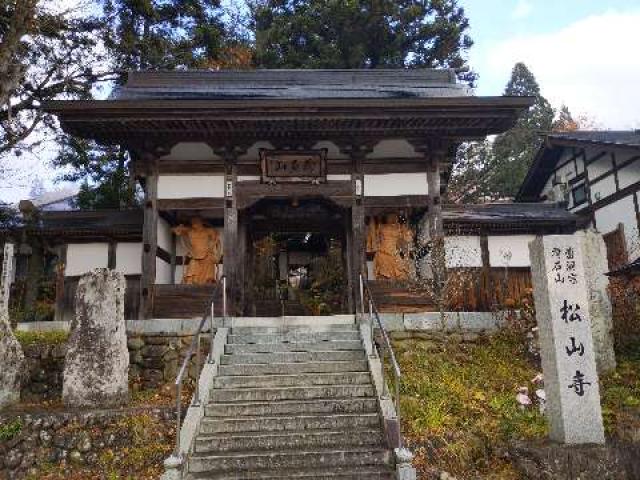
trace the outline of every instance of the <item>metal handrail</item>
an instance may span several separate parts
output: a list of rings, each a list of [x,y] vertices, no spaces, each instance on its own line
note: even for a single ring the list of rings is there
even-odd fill
[[[399,437],[398,439],[399,447],[403,447],[403,440],[401,430],[400,386],[402,375],[400,367],[398,363],[388,334],[381,321],[375,301],[367,281],[364,276],[360,273],[360,291],[361,313],[365,317],[365,295],[368,295],[368,310],[369,322],[371,330],[371,340],[374,354],[379,347],[374,340],[374,318],[385,342],[381,352],[377,352],[380,359],[383,388],[383,396],[388,396],[388,388],[385,376],[385,351],[388,351],[394,376],[394,401]]]
[[[193,355],[196,354],[196,371],[198,375],[195,382],[195,388],[192,401],[190,406],[200,406],[200,400],[199,378],[202,367],[201,352],[200,348],[202,331],[208,316],[210,316],[210,351],[208,357],[208,363],[214,363],[213,352],[215,332],[214,334],[215,300],[220,288],[222,288],[223,318],[226,319],[227,315],[227,295],[226,276],[222,276],[219,282],[215,287],[212,295],[210,304],[204,313],[190,345],[174,383],[176,390],[176,421],[177,425],[176,434],[176,440],[174,456],[179,457],[180,453],[180,437],[182,409],[181,398],[183,381]]]

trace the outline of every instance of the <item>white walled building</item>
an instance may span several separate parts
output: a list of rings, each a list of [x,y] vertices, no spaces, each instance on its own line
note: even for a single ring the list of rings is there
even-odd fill
[[[549,134],[543,146],[538,153],[518,195],[518,200],[528,202],[563,202],[567,210],[578,215],[604,235],[607,245],[611,269],[640,257],[640,131],[583,131]]]

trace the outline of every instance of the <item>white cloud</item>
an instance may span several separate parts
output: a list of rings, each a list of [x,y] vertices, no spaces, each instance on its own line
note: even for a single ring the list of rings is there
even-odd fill
[[[598,15],[587,17],[554,32],[513,38],[485,48],[477,66],[481,76],[481,83],[494,87],[506,84],[513,66],[518,61],[524,61],[535,75],[544,95],[558,108],[564,102],[574,114],[585,113],[607,128],[627,129],[640,127],[640,62],[637,51],[640,40],[640,10],[623,12],[611,11]]]
[[[515,19],[521,19],[529,16],[533,9],[532,4],[527,0],[519,0],[515,8],[512,13],[512,17]]]

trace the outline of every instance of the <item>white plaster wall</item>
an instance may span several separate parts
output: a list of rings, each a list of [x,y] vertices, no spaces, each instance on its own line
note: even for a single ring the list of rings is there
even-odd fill
[[[332,142],[328,141],[321,141],[317,143],[311,148],[315,149],[319,149],[326,148],[327,150],[327,159],[350,159],[349,155],[346,154],[340,151],[339,147]]]
[[[238,182],[242,182],[253,181],[253,182],[262,180],[261,179],[261,177],[257,175],[241,175],[243,176],[238,176],[237,179]]]
[[[612,156],[608,153],[602,157],[588,165],[587,167],[589,178],[592,179],[596,178],[601,175],[612,170],[613,169]],[[595,152],[593,153],[587,153],[587,159],[594,157]]]
[[[327,176],[327,180],[330,181],[347,181],[351,180],[351,175],[349,174],[328,174]]]
[[[200,197],[219,198],[224,198],[224,175],[160,175],[158,179],[158,199],[174,199]]]
[[[490,267],[529,267],[530,263],[528,245],[530,241],[534,240],[535,235],[508,235],[504,236],[489,236],[488,241]]]
[[[598,231],[604,234],[612,231],[617,228],[619,223],[623,223],[629,256],[630,260],[636,258],[640,253],[640,234],[638,230],[632,194],[628,196],[602,208],[595,211],[596,224]]]
[[[480,236],[451,236],[445,238],[445,250],[446,264],[448,268],[463,267],[482,267],[482,262],[480,240]]]
[[[373,174],[364,176],[364,192],[365,196],[390,196],[413,195],[428,195],[427,173],[392,173],[390,174]]]
[[[619,185],[621,189],[625,188],[635,183],[640,182],[640,159],[638,159],[629,164],[618,171]]]
[[[106,268],[108,265],[108,243],[86,243],[84,244],[68,244],[67,251],[67,258],[65,272],[65,276],[72,276],[81,275],[95,268]]]
[[[142,248],[142,243],[118,243],[116,247],[116,270],[126,275],[137,275],[141,274]]]
[[[252,160],[259,161],[259,151],[261,148],[270,149],[276,149],[270,142],[264,141],[260,141],[255,143],[249,148],[245,154],[239,156],[238,160],[242,161],[243,160]]]
[[[182,142],[173,147],[170,154],[160,158],[162,159],[171,160],[206,160],[221,159],[213,151],[210,146],[204,143],[190,142]]]
[[[584,159],[581,155],[576,158],[577,169],[577,173],[581,175],[584,171]]]
[[[171,284],[171,265],[160,258],[156,256],[156,279],[155,284]]]
[[[616,192],[615,180],[614,175],[610,175],[597,182],[591,184],[590,188],[592,201],[594,203],[600,200],[604,199],[609,196]]]
[[[421,153],[416,152],[413,146],[407,141],[403,139],[390,139],[381,141],[374,147],[373,151],[366,157],[371,159],[388,158],[415,158],[422,157]]]
[[[157,245],[165,250],[170,253],[172,248],[171,233],[171,227],[167,221],[160,217],[159,216],[157,227]]]

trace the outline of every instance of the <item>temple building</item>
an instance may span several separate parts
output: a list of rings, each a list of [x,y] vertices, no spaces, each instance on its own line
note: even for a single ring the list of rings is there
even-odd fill
[[[434,302],[407,286],[414,279],[427,274],[419,264],[433,239],[445,237],[446,265],[451,271],[474,270],[482,279],[449,303],[457,310],[488,310],[499,300],[515,297],[530,286],[528,243],[536,234],[571,233],[581,226],[576,215],[554,204],[532,203],[461,206],[442,205],[441,197],[446,190],[456,150],[461,143],[505,132],[534,101],[527,97],[479,97],[458,81],[451,70],[259,70],[231,71],[135,72],[105,100],[52,101],[44,108],[58,117],[63,131],[104,144],[121,145],[130,152],[132,172],[144,193],[140,208],[115,211],[38,210],[24,204],[22,222],[2,229],[0,237],[16,244],[17,279],[26,278],[36,255],[55,276],[55,318],[63,320],[72,316],[74,290],[80,275],[95,267],[112,267],[124,273],[127,279],[127,318],[183,318],[201,315],[208,301],[212,284],[224,274],[228,283],[228,309],[235,315],[253,315],[353,313],[357,305],[359,274],[365,274],[385,310],[434,310]],[[522,197],[537,203],[540,193],[528,184],[543,185],[547,182],[536,177],[523,187]],[[43,248],[37,256],[26,238],[36,239]],[[511,274],[509,284],[498,289],[508,269]]]
[[[640,256],[640,131],[583,131],[548,134],[518,193],[518,201],[561,203],[569,211],[581,217],[584,223],[593,227],[603,234],[607,249],[610,270],[621,269],[630,261],[630,268],[624,271],[634,271],[633,264]]]

